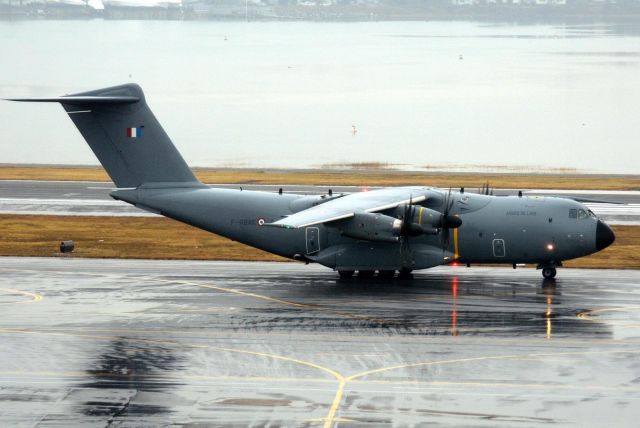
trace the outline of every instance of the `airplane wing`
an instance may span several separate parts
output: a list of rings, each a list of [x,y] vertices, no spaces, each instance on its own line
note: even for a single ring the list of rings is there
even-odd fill
[[[294,229],[353,217],[357,213],[365,212],[370,213],[377,212],[393,208],[410,202],[415,203],[421,202],[427,199],[429,189],[421,187],[404,187],[402,188],[387,188],[347,195],[299,212],[272,223],[265,224],[265,226],[288,228]]]

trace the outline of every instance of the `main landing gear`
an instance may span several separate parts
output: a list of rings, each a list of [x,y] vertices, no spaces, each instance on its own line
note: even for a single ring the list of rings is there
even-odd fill
[[[391,279],[395,276],[396,272],[395,270],[378,270],[377,273],[377,277],[383,279]],[[358,270],[358,278],[363,278],[367,279],[375,277],[376,271],[374,270]],[[412,278],[411,269],[403,268],[398,271],[398,278],[403,279],[408,279]],[[341,279],[349,279],[353,277],[355,273],[355,270],[338,270],[338,273]]]
[[[354,270],[339,270],[338,272],[341,279],[347,279],[352,278],[355,272]]]
[[[381,270],[379,271],[378,272],[378,276],[381,278],[393,278],[395,274],[395,270]]]
[[[375,274],[376,271],[374,270],[359,270],[358,273],[358,277],[361,278],[373,278]]]

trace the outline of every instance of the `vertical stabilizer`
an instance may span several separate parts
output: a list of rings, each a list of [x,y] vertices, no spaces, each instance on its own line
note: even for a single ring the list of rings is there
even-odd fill
[[[154,184],[168,186],[196,186],[201,185],[171,141],[147,105],[142,89],[136,83],[118,86],[54,98],[26,99],[14,99],[15,101],[60,102],[107,172],[118,187],[137,187],[143,184]]]

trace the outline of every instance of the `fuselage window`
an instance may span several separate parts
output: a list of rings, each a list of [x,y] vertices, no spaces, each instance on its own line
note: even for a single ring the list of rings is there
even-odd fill
[[[578,212],[578,219],[584,219],[588,217],[587,213],[583,209],[579,209]]]
[[[574,219],[578,218],[577,217],[577,209],[570,209],[569,212],[569,218]]]

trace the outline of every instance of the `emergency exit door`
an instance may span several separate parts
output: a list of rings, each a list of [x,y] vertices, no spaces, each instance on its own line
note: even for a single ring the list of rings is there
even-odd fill
[[[312,254],[320,250],[319,233],[319,227],[306,227],[306,246],[307,254]]]
[[[503,239],[494,239],[493,242],[493,253],[495,257],[505,257],[505,244]]]

